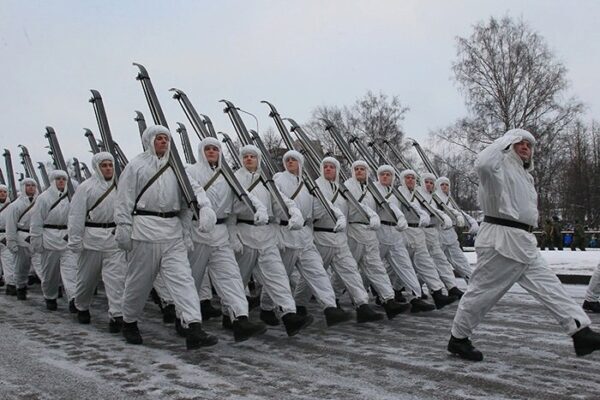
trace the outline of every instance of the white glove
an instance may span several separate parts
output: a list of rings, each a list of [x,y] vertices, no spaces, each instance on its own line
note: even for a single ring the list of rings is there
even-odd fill
[[[442,227],[442,229],[449,229],[453,227],[452,221],[449,216],[442,212],[440,214],[443,220]]]
[[[474,220],[470,221],[471,226],[469,230],[469,234],[474,235],[476,235],[478,232],[479,228],[479,224],[473,219]]]
[[[16,241],[7,241],[7,243],[6,245],[10,252],[14,254],[16,254],[18,251],[18,245]]]
[[[238,234],[235,232],[231,232],[230,235],[230,243],[233,250],[236,254],[242,254],[243,252],[243,245],[240,239]]]
[[[456,216],[456,226],[460,228],[464,227],[465,225],[465,220],[463,216],[459,213],[457,213]]]
[[[408,224],[405,217],[402,214],[402,216],[398,218],[398,223],[397,223],[395,228],[399,231],[403,231],[407,229],[408,228]]]
[[[31,236],[30,239],[30,243],[32,252],[37,253],[41,253],[43,250],[43,240],[42,236]]]
[[[423,212],[420,212],[419,227],[427,227],[429,224],[430,226],[430,218],[428,214]]]
[[[201,232],[206,233],[210,232],[214,229],[217,219],[216,214],[212,208],[207,206],[203,206],[205,207],[200,208],[198,218],[198,227]]]
[[[293,207],[289,209],[290,217],[289,221],[288,222],[288,229],[291,230],[301,230],[304,224],[304,219],[301,212],[298,208],[294,207]]]
[[[130,251],[132,248],[132,241],[131,237],[132,233],[132,229],[131,225],[121,224],[116,227],[115,239],[119,248],[125,251]]]
[[[345,231],[347,224],[346,218],[342,215],[342,216],[337,217],[337,221],[335,226],[334,228],[334,232],[341,232]]]
[[[503,136],[495,140],[494,143],[498,143],[498,144],[501,148],[503,151],[508,150],[510,150],[510,146],[512,146],[512,144],[518,143],[523,140],[522,136],[518,135],[513,135],[515,136]]]
[[[254,221],[255,225],[259,226],[268,224],[269,218],[267,211],[263,208],[257,209],[257,210],[254,215]]]
[[[369,219],[369,226],[368,226],[370,230],[377,230],[379,229],[381,224],[379,216],[376,214],[372,215],[371,215]]]
[[[190,252],[194,249],[194,244],[189,234],[184,234],[183,237],[183,241],[187,251]]]

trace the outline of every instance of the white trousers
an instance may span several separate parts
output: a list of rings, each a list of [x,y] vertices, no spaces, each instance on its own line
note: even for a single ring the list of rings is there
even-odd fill
[[[230,246],[209,246],[204,244],[194,243],[194,250],[189,254],[189,258],[193,276],[198,294],[200,299],[202,299],[201,293],[203,289],[203,283],[206,272],[209,275],[208,288],[210,294],[210,284],[214,285],[217,293],[221,299],[221,303],[224,310],[228,313],[232,320],[242,316],[248,316],[248,305],[242,280],[238,266],[233,251]],[[212,298],[212,292],[208,298]]]
[[[447,259],[450,263],[456,272],[467,281],[469,280],[473,272],[473,270],[460,246],[457,240],[453,244],[449,245],[440,244],[442,250],[446,256]]]
[[[492,248],[476,248],[478,262],[468,285],[467,290],[461,299],[452,326],[452,335],[457,338],[469,337],[485,315],[516,282],[545,306],[568,334],[572,335],[582,328],[590,325],[591,321],[583,310],[568,294],[557,277],[540,254],[532,264],[525,264],[506,258]]]
[[[205,272],[199,292],[199,297],[201,301],[206,300],[211,300],[213,297],[212,286],[213,286],[207,269]]]
[[[89,310],[94,294],[96,288],[101,278],[103,282],[108,302],[108,311],[109,317],[115,317],[122,316],[122,300],[125,281],[125,272],[127,267],[126,254],[123,250],[107,251],[84,250],[79,254],[75,296],[75,304],[78,310]]]
[[[378,242],[367,243],[367,244],[360,243],[352,238],[348,236],[348,246],[362,273],[370,284],[374,287],[382,301],[386,301],[394,298],[394,291],[387,271],[380,256],[380,251]],[[339,274],[333,279],[343,278]]]
[[[457,286],[456,280],[453,269],[446,256],[440,247],[439,232],[436,228],[425,228],[424,230],[426,239],[427,249],[436,267],[440,278],[447,289],[450,289]]]
[[[312,292],[323,309],[330,307],[336,307],[335,296],[330,280],[323,266],[323,262],[313,242],[301,249],[294,249],[286,248],[281,253],[281,258],[285,268],[288,278],[292,275],[294,268],[297,268],[301,275],[306,281]],[[261,308],[268,310],[274,310],[275,304],[269,295],[268,291],[263,291],[261,297]]]
[[[32,262],[32,258],[31,251],[29,247],[22,246],[18,246],[18,251],[14,255],[14,261],[15,269],[14,276],[15,284],[17,288],[26,288],[27,286],[29,271]]]
[[[598,302],[600,299],[600,263],[596,268],[590,280],[585,296],[585,300],[593,302]]]
[[[45,299],[57,299],[62,276],[62,283],[68,301],[74,297],[76,288],[77,262],[77,255],[69,250],[43,250],[41,253],[41,262],[40,275],[42,292]]]
[[[277,307],[283,315],[296,312],[296,305],[292,295],[288,276],[277,247],[274,244],[264,249],[255,249],[244,245],[243,250],[241,254],[236,254],[236,258],[239,266],[244,286],[248,284],[252,275],[254,275],[255,280],[261,283],[262,287],[262,293],[267,293],[269,298],[275,304],[271,309]],[[261,308],[267,310],[262,302]]]
[[[326,270],[330,267],[336,272],[346,288],[355,307],[368,303],[369,298],[364,286],[362,278],[360,274],[356,260],[353,257],[347,243],[345,243],[339,247],[321,246],[316,243],[316,247],[323,261],[323,265]],[[311,292],[306,280],[301,276],[295,288],[294,296],[297,305],[307,305],[310,300]]]
[[[380,244],[380,255],[381,259],[387,261],[389,267],[388,272],[393,276],[395,275],[404,285],[414,293],[414,295],[420,297],[422,294],[421,285],[415,271],[406,245],[406,241],[404,239],[402,242],[391,245]]]
[[[421,228],[414,228],[410,227],[405,231],[408,244],[407,249],[415,270],[419,279],[423,281],[428,287],[431,292],[436,291],[445,287],[441,280],[437,269],[431,257],[427,248],[425,234]]]
[[[6,284],[15,285],[15,262],[13,253],[4,245],[0,244],[0,259],[2,266],[2,270],[4,278]]]
[[[129,323],[138,321],[156,277],[159,273],[165,284],[165,289],[173,300],[176,307],[181,313],[182,323],[184,327],[193,322],[202,322],[198,295],[191,272],[185,246],[182,240],[172,240],[168,242],[156,243],[133,240],[133,248],[127,255],[128,260],[122,304],[122,309],[124,321]]]

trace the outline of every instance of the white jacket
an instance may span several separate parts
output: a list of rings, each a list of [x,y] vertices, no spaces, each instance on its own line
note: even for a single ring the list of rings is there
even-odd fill
[[[30,247],[29,243],[24,240],[29,237],[30,220],[32,213],[33,206],[29,208],[36,199],[38,194],[37,189],[31,201],[25,193],[25,183],[31,183],[36,184],[35,180],[29,178],[25,178],[20,183],[20,195],[15,201],[11,203],[5,212],[6,224],[6,230],[7,248],[12,249],[16,246]]]
[[[363,209],[366,211],[370,218],[379,218],[375,211],[376,207],[376,203],[368,189],[366,183],[362,184],[356,179],[354,169],[355,165],[363,165],[367,170],[367,176],[366,181],[368,181],[368,167],[365,161],[359,160],[352,163],[352,177],[343,182],[351,194],[363,205]],[[357,209],[348,209],[348,228],[347,235],[359,243],[367,244],[372,243],[378,243],[377,235],[376,231],[370,228],[369,223],[366,223]]]
[[[532,226],[537,226],[538,219],[537,196],[533,178],[530,173],[533,168],[533,161],[526,170],[520,158],[513,149],[513,145],[525,139],[534,145],[536,139],[528,132],[519,128],[507,131],[503,136],[492,143],[479,154],[475,166],[480,182],[478,193],[478,200],[485,215],[515,221]],[[521,229],[486,223],[481,225],[475,244],[476,247],[491,247],[506,257],[522,263],[531,263],[536,259],[539,253],[536,247],[537,241],[534,234]]]
[[[334,157],[325,157],[320,164],[320,170],[321,176],[315,181],[326,199],[343,214],[347,218],[349,210],[347,202],[338,188],[340,166],[339,162]],[[345,231],[339,232],[314,231],[314,242],[322,246],[338,247],[347,241],[347,235]],[[326,213],[319,218],[313,221],[314,228],[334,229],[336,224],[329,214]],[[325,179],[323,169],[325,163],[333,163],[336,167],[336,174],[335,181],[331,182]]]
[[[0,204],[0,240],[5,239],[6,235],[5,233],[6,227],[6,217],[8,214],[8,208],[10,204],[10,198],[11,197],[7,196],[4,202]],[[1,185],[0,183],[0,188],[5,190],[8,194],[8,187],[5,185]],[[4,246],[2,245],[0,244],[0,246]]]
[[[32,242],[41,236],[44,250],[49,250],[58,251],[65,250],[68,242],[64,239],[67,234],[67,223],[70,203],[67,194],[67,188],[66,184],[63,191],[59,191],[56,185],[56,178],[61,177],[69,179],[66,171],[58,170],[54,170],[49,173],[50,187],[37,197],[36,203],[32,210],[30,224],[30,232]],[[44,226],[51,225],[64,227],[62,230]]]
[[[179,212],[179,216],[174,218],[163,218],[158,216],[132,215],[136,198],[146,184],[162,167],[168,163],[169,149],[161,159],[156,156],[154,149],[154,139],[159,134],[165,134],[172,140],[171,134],[164,126],[150,126],[144,132],[142,136],[145,151],[130,161],[124,169],[119,180],[114,217],[116,225],[127,225],[132,227],[132,239],[136,240],[160,243],[184,238],[184,226],[188,229],[191,223],[191,213],[185,202],[180,190],[174,171],[169,167],[144,193],[137,204],[137,209],[156,212]]]
[[[114,251],[118,249],[114,234],[114,227],[109,228],[97,227],[86,227],[85,222],[100,223],[114,223],[114,211],[117,194],[114,178],[106,180],[103,176],[98,165],[106,160],[114,161],[113,156],[107,152],[101,152],[93,155],[91,164],[93,172],[92,176],[80,184],[76,190],[71,202],[68,219],[68,247],[74,250],[85,249],[99,251]],[[88,214],[88,210],[111,188],[112,188],[107,196]]]

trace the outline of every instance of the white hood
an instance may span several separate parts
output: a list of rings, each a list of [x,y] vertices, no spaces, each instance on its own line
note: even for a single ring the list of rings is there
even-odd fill
[[[39,189],[37,188],[37,184],[35,180],[31,178],[24,178],[24,179],[20,181],[20,192],[19,197],[28,197],[25,192],[25,185],[28,183],[33,183],[36,187],[36,191],[33,197],[34,199],[37,198],[37,197],[39,193]]]
[[[152,156],[157,157],[155,152],[154,145],[154,141],[157,135],[163,134],[169,137],[169,142],[167,150],[164,156],[160,159],[162,163],[167,162],[169,158],[172,136],[169,130],[163,126],[159,125],[153,125],[146,128],[142,135],[142,142],[146,153]]]
[[[365,183],[368,182],[369,176],[369,168],[367,163],[363,160],[357,160],[352,163],[351,168],[352,178],[353,178],[358,181],[356,178],[355,171],[354,172],[355,167],[360,166],[364,166],[366,169],[366,179]]]
[[[260,173],[260,168],[262,156],[259,148],[253,145],[249,144],[242,147],[239,151],[240,157],[242,160],[242,168],[246,169],[243,165],[243,157],[247,154],[252,154],[256,156],[257,158],[257,170],[253,173]]]
[[[335,183],[339,183],[340,164],[338,160],[336,158],[327,156],[323,159],[320,164],[320,173],[324,180],[324,165],[325,163],[329,163],[334,164],[336,168],[336,172]]]
[[[197,156],[198,162],[207,168],[211,169],[212,168],[206,159],[204,151],[205,147],[209,146],[209,145],[217,147],[219,150],[220,154],[222,154],[222,147],[220,141],[213,137],[207,137],[200,142],[198,146],[198,152]],[[221,155],[217,161],[217,167],[221,167]]]
[[[432,193],[435,191],[436,187],[436,178],[434,174],[430,173],[426,172],[428,173],[423,173],[420,177],[420,188],[421,186],[423,192],[425,193],[429,193],[426,188],[425,185],[425,181],[428,180],[432,180],[434,183],[434,187]]]
[[[531,173],[534,167],[534,160],[533,162],[534,154],[534,149],[536,142],[536,140],[533,135],[529,132],[523,129],[511,129],[504,134],[503,137],[512,137],[516,138],[519,137],[523,140],[527,140],[531,145],[531,158],[529,164],[525,169]],[[513,150],[510,154],[518,160],[521,161],[520,156]]]
[[[49,172],[48,176],[50,184],[50,185],[49,189],[57,193],[62,193],[67,190],[66,184],[63,190],[64,191],[59,191],[56,185],[56,179],[61,177],[67,179],[68,181],[69,177],[67,171],[59,170],[54,170]]]
[[[299,152],[295,150],[289,150],[283,155],[283,159],[282,160],[284,169],[287,171],[286,165],[286,161],[290,158],[293,158],[297,160],[299,164],[299,168],[298,175],[300,178],[302,175],[302,173],[304,161],[304,156]]]
[[[405,186],[405,177],[408,175],[412,175],[416,180],[417,175],[414,170],[410,169],[406,169],[401,172],[399,177],[400,183],[398,183],[402,186]]]
[[[379,175],[383,172],[387,172],[391,173],[392,177],[392,181],[390,186],[393,186],[395,182],[396,177],[394,168],[390,165],[384,164],[385,165],[381,165],[377,170],[377,176],[379,179]]]

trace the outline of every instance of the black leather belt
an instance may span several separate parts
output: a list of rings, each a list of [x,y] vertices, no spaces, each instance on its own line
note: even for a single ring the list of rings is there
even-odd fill
[[[103,228],[114,228],[116,227],[116,223],[112,222],[103,223],[95,222],[89,222],[89,221],[84,223],[86,227]]]
[[[251,225],[256,225],[254,221],[254,220],[241,219],[237,219],[237,223],[239,224],[239,223]],[[266,222],[268,223],[264,225],[268,225],[269,223],[270,222]]]
[[[380,221],[381,224],[389,226],[396,226],[397,224],[393,222],[387,221]]]
[[[155,216],[163,218],[173,218],[178,216],[179,215],[179,211],[162,212],[158,212],[145,210],[134,210],[132,214],[132,215],[149,216]]]
[[[0,233],[5,233],[6,232],[5,229],[0,229]]]
[[[408,227],[417,228],[419,227],[419,223],[408,223]]]
[[[323,232],[336,233],[334,229],[334,228],[317,227],[313,227],[313,231],[318,232]]]
[[[289,225],[289,221],[285,220],[281,220],[279,223],[279,225],[285,226]],[[307,225],[307,221],[305,219],[303,226],[306,226]]]
[[[218,218],[216,221],[217,226],[218,224],[222,224],[226,222],[227,220],[227,218]]]
[[[522,223],[516,221],[499,218],[490,216],[484,216],[484,220],[482,221],[492,224],[510,227],[520,229],[532,233],[536,227]]]
[[[351,224],[369,225],[371,223],[367,222],[353,221],[355,222],[348,222]]]
[[[17,228],[17,231],[24,232],[25,232],[29,233],[29,229],[21,228]]]
[[[49,224],[45,224],[44,223],[43,228],[48,229],[62,230],[66,230],[68,228],[67,225],[59,225]]]

